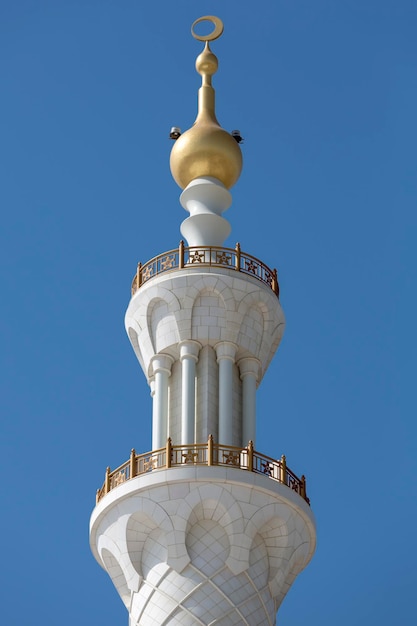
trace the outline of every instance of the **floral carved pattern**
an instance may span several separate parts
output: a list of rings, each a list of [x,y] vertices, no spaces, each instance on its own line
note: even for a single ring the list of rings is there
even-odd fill
[[[235,466],[239,466],[240,468],[240,455],[239,453],[235,453],[231,451],[227,451],[229,452],[223,452],[223,457],[225,464],[233,465]]]
[[[247,271],[252,273],[255,274],[258,268],[258,265],[251,260],[246,260],[245,263]]]
[[[144,471],[146,472],[157,468],[157,458],[149,457],[149,459],[145,460],[144,463]]]
[[[173,256],[167,256],[160,262],[161,271],[165,271],[172,268],[173,267],[175,267],[175,257]]]
[[[152,266],[148,265],[143,271],[142,276],[143,282],[147,281],[153,274],[153,270]]]
[[[216,252],[216,263],[222,265],[231,265],[231,255],[229,255],[224,251],[220,252]]]
[[[299,493],[299,485],[290,475],[288,481],[288,486],[293,490]]]
[[[184,459],[183,463],[193,463],[197,461],[198,459],[198,453],[196,452],[192,452],[192,450],[190,448],[187,452],[182,454],[182,458]]]
[[[271,463],[267,462],[261,464],[263,469],[263,473],[271,477],[273,469],[273,467]]]
[[[204,259],[204,252],[195,251],[190,257],[191,263],[203,263]]]
[[[113,479],[114,483],[114,486],[117,486],[125,482],[126,480],[126,474],[125,470],[122,470],[115,475]]]

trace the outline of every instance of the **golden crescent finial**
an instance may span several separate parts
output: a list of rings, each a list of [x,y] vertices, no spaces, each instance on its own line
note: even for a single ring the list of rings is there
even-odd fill
[[[219,18],[215,16],[207,15],[209,16],[203,16],[194,21],[191,27],[191,31],[192,35],[196,40],[203,41],[212,41],[218,39],[222,35],[224,28],[223,22]],[[204,21],[212,22],[214,26],[214,30],[210,33],[206,35],[199,35],[195,32],[194,27],[199,23]]]
[[[208,46],[210,42],[220,37],[223,32],[223,22],[215,16],[202,16],[192,24],[191,33],[194,38],[205,43],[203,51],[198,55],[195,66],[202,79],[202,83],[198,93],[198,114],[193,126],[177,138],[171,152],[170,163],[172,175],[177,183],[184,189],[192,180],[203,177],[211,177],[217,179],[228,189],[236,182],[239,177],[242,166],[242,156],[240,148],[233,136],[222,128],[216,118],[215,111],[215,92],[212,86],[212,77],[218,69],[218,59]],[[194,26],[203,21],[210,21],[215,27],[209,35],[199,35],[195,33]]]

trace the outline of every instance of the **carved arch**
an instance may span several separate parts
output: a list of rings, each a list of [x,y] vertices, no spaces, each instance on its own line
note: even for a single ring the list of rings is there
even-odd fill
[[[97,548],[101,559],[106,570],[109,574],[118,592],[127,607],[130,600],[131,592],[137,592],[141,582],[141,578],[134,568],[127,551],[123,552],[117,544],[109,536],[101,535],[99,539]]]
[[[226,563],[230,570],[236,575],[246,570],[249,565],[249,551],[250,543],[241,528],[242,511],[238,503],[229,491],[218,485],[203,485],[192,490],[184,500],[191,511],[187,519],[186,532],[188,532],[193,524],[202,519],[211,520],[219,523],[222,528],[226,531],[230,546],[230,551]]]
[[[185,541],[179,541],[178,529],[174,527],[170,517],[163,507],[152,500],[142,496],[138,496],[125,501],[123,508],[123,512],[127,514],[128,518],[126,525],[126,541],[128,552],[137,554],[134,565],[139,574],[143,575],[139,561],[146,540],[149,533],[155,529],[159,529],[163,532],[166,544],[167,552],[167,564],[171,566],[175,571],[180,572],[189,562],[189,558],[185,548]]]

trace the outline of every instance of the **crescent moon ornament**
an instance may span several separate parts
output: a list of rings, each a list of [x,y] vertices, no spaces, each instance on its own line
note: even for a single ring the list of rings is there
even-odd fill
[[[207,41],[212,41],[218,39],[222,35],[224,28],[223,22],[217,17],[208,15],[209,16],[203,16],[194,21],[191,27],[191,32],[193,37],[197,40],[206,42]],[[214,30],[210,33],[206,35],[199,35],[195,32],[194,27],[199,23],[204,21],[211,22],[214,26]]]

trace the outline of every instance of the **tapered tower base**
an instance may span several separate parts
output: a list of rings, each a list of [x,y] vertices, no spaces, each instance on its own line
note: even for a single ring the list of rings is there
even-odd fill
[[[306,501],[287,486],[267,477],[232,467],[189,466],[156,471],[131,479],[104,496],[93,511],[90,528],[90,544],[96,559],[108,572],[129,612],[130,626],[219,625],[226,626],[239,625],[258,626],[275,625],[278,608],[295,577],[311,559],[315,546],[315,525],[313,515]]]

